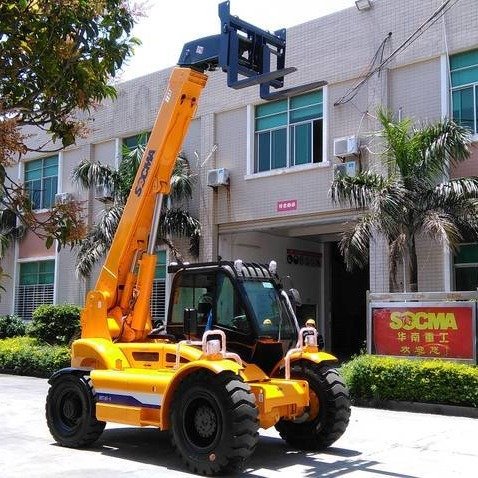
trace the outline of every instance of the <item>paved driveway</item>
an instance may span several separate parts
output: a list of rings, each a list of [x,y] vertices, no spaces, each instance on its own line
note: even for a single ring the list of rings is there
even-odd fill
[[[478,461],[478,423],[476,419],[359,408],[353,408],[351,422],[344,436],[326,453],[307,453],[294,451],[287,447],[274,430],[262,431],[258,447],[244,475],[263,477],[340,477],[425,478],[476,477]],[[5,478],[78,478],[138,477],[195,476],[184,472],[181,463],[172,452],[167,434],[151,428],[140,429],[109,424],[95,447],[87,450],[74,450],[56,446],[48,431],[44,417],[44,405],[48,384],[44,379],[0,375],[0,477]]]

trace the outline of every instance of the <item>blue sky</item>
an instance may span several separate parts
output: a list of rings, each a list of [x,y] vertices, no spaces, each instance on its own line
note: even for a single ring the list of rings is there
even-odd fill
[[[134,57],[129,60],[121,75],[121,82],[175,65],[184,43],[201,37],[219,33],[219,20],[217,12],[220,0],[148,0],[143,7],[146,17],[140,18],[134,30],[134,35],[142,41],[142,46],[136,48]],[[261,28],[271,31],[296,25],[334,12],[346,8],[354,6],[354,0],[231,0],[231,13]]]

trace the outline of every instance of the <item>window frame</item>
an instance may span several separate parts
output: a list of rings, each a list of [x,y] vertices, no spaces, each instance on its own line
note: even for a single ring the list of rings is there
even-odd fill
[[[469,70],[478,68],[478,49],[472,49],[449,56],[450,74],[450,95],[451,117],[455,120],[454,111],[454,93],[471,88],[472,88],[473,98],[473,102],[472,106],[473,112],[473,128],[471,132],[474,140],[478,140],[478,72],[475,80],[467,83],[463,83],[456,86],[453,85],[453,74]],[[457,57],[464,54],[470,53],[471,52],[475,52],[477,57],[476,64],[461,66],[453,68],[451,64],[453,57]],[[458,124],[462,124],[461,121],[457,121]]]
[[[55,259],[45,258],[47,259],[35,260],[25,260],[19,261],[19,265],[18,284],[21,285],[55,285]],[[37,278],[36,282],[29,284],[28,283],[22,284],[22,266],[30,265],[34,264],[38,267],[35,273]],[[40,276],[47,274],[53,274],[53,282],[43,282],[39,281]],[[40,271],[40,264],[45,264],[50,263],[53,267],[53,271],[46,272],[44,271]],[[29,275],[33,275],[30,272]]]
[[[139,133],[124,137],[121,138],[121,149],[126,148],[130,151],[138,147],[138,146],[142,146],[146,147],[148,142],[151,135],[151,131],[144,131]],[[138,140],[143,136],[145,137],[145,142],[143,143]],[[129,145],[130,142],[136,143],[135,144]],[[125,155],[121,154],[121,158]]]
[[[477,82],[458,86],[451,89],[452,116],[455,120],[454,113],[454,100],[453,102],[454,93],[457,92],[468,89],[472,88],[473,100],[473,128],[471,132],[473,136],[478,136],[478,78]],[[461,124],[461,121],[457,121],[458,124]]]
[[[229,273],[224,270],[220,270],[216,272],[216,293],[215,312],[213,320],[214,325],[218,328],[227,330],[233,333],[248,336],[252,333],[251,326],[248,319],[249,315],[246,309],[246,304],[241,303],[241,296],[238,290],[235,282]],[[225,296],[224,292],[229,292],[231,301],[228,305],[232,307],[233,313],[230,321],[224,320],[223,310],[228,308],[226,307],[221,307],[220,299]],[[233,319],[239,316],[243,316],[246,320],[242,323],[243,329],[233,326]],[[219,289],[219,283],[223,286]],[[229,291],[227,290],[227,286],[229,287]]]
[[[23,163],[23,185],[25,192],[28,192],[32,205],[32,209],[37,212],[46,211],[52,208],[55,204],[55,197],[59,190],[60,159],[59,155],[53,155],[45,157],[30,160]],[[28,171],[26,170],[35,163],[41,163],[40,170],[40,179],[32,179],[28,180],[26,179]],[[56,182],[52,180],[52,191],[50,199],[51,203],[45,204],[45,181],[56,177]],[[56,176],[52,175],[46,176],[44,170],[52,166],[46,166],[45,162],[54,158],[56,159]],[[36,182],[40,180],[40,189],[28,189],[27,184]],[[30,191],[32,191],[34,195],[38,193],[39,194],[38,207],[36,207],[35,202],[30,196]]]
[[[322,115],[318,118],[314,118],[302,121],[290,122],[290,111],[297,109],[290,107],[290,100],[302,95],[287,98],[287,125],[275,127],[263,130],[263,132],[272,131],[285,128],[287,136],[286,166],[262,171],[255,171],[256,161],[256,129],[255,125],[256,117],[256,108],[265,103],[251,104],[247,105],[247,157],[248,159],[245,180],[253,179],[287,173],[295,173],[311,169],[326,167],[330,166],[330,162],[328,158],[328,86],[326,85],[321,88],[313,91],[322,91]],[[313,122],[321,121],[322,138],[321,153],[322,160],[317,162],[312,162],[290,165],[291,157],[290,150],[291,146],[290,141],[290,127],[308,123],[312,125],[311,134],[311,144],[313,140],[314,132]],[[313,154],[313,148],[311,145],[311,157]]]
[[[13,313],[18,314],[23,314],[28,311],[29,307],[24,304],[29,300],[33,303],[30,313],[38,306],[44,304],[56,304],[55,294],[57,273],[57,261],[55,256],[47,256],[49,257],[25,258],[16,260],[14,293],[13,300]],[[24,264],[37,264],[37,279],[35,283],[29,284],[22,284],[21,267]],[[53,271],[47,274],[53,274],[53,282],[41,283],[38,279],[41,273],[39,273],[39,264],[48,262],[53,263]],[[28,292],[32,293],[33,297],[25,297]],[[25,320],[31,320],[31,316],[26,317],[22,316]],[[43,299],[47,296],[49,296],[49,300],[45,301]],[[35,298],[40,301],[37,305]],[[40,294],[41,298],[37,299]]]
[[[478,258],[476,262],[457,262],[458,254],[454,254],[453,257],[453,283],[455,291],[462,290],[457,288],[457,270],[460,269],[462,270],[467,269],[478,269]],[[460,248],[464,246],[474,246],[478,249],[478,243],[474,242],[468,242],[464,243],[459,243]],[[477,289],[475,287],[473,290]],[[478,283],[477,286],[478,288]]]

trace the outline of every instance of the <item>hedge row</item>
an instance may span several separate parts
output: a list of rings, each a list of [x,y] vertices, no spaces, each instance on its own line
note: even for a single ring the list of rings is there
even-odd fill
[[[16,337],[0,340],[0,372],[5,373],[41,377],[48,378],[55,370],[70,366],[70,349],[66,346],[54,345],[54,346],[43,343],[31,337]]]
[[[33,311],[32,320],[28,325],[19,317],[15,315],[10,315],[0,316],[0,339],[2,339],[26,335],[37,339],[51,345],[67,345],[75,338],[80,336],[80,307],[72,304],[65,304],[59,305],[45,304],[38,307]]]
[[[361,355],[342,365],[341,372],[349,388],[353,402],[357,404],[366,403],[379,404],[379,402],[388,400],[409,401],[478,407],[478,367],[452,362],[402,359],[365,355]],[[55,370],[70,366],[70,352],[68,347],[63,345],[50,345],[31,337],[18,337],[0,340],[0,373],[7,373],[48,378]]]
[[[363,355],[357,357],[346,363],[341,367],[341,371],[350,391],[353,401],[358,404],[365,402],[374,403],[387,400],[408,401],[478,407],[478,367],[470,365],[434,360],[415,360]]]

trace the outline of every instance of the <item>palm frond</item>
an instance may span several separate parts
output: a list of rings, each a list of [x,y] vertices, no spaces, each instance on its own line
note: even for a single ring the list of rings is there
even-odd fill
[[[101,259],[105,256],[111,245],[121,217],[123,206],[116,204],[102,211],[97,222],[93,226],[82,243],[77,253],[76,268],[76,272],[79,276],[86,277],[90,274],[93,266]]]
[[[422,233],[435,241],[455,248],[462,239],[463,238],[459,228],[453,216],[436,210],[430,210],[425,212],[422,219],[421,228],[420,227]]]
[[[192,172],[189,162],[186,157],[180,155],[176,160],[170,182],[171,188],[170,197],[174,200],[190,199],[192,196],[193,187],[196,177]]]
[[[385,109],[380,108],[378,111],[378,118],[383,130],[378,134],[386,140],[384,156],[388,165],[392,172],[398,169],[403,179],[409,176],[410,170],[413,166],[410,162],[410,155],[409,153],[411,121],[408,117],[402,120],[395,120],[392,113]]]
[[[182,263],[184,262],[183,257],[180,251],[176,246],[173,241],[166,237],[161,237],[159,240],[160,244],[161,242],[167,245],[169,250],[172,254],[177,262],[181,264]]]
[[[376,217],[370,213],[361,217],[356,224],[352,228],[345,231],[339,243],[339,247],[342,255],[343,255],[345,264],[348,271],[351,271],[357,267],[360,268],[364,267],[368,262],[369,246],[376,224]]]
[[[470,154],[469,146],[471,142],[471,135],[468,129],[457,124],[451,120],[445,120],[429,125],[424,125],[414,129],[411,139],[412,148],[420,155],[421,161],[417,173],[422,176],[433,177],[438,177],[448,171],[450,165],[454,165],[468,158]]]
[[[404,258],[407,251],[407,239],[405,234],[401,231],[396,237],[389,240],[389,266],[390,276],[392,281],[395,289],[397,286],[397,282],[396,278],[399,260]]]
[[[397,228],[401,228],[409,210],[414,206],[408,190],[403,185],[400,180],[389,180],[383,183],[382,188],[378,189],[373,199],[370,203],[369,210],[376,215],[380,224],[380,228],[384,234],[394,235],[398,233]]]
[[[454,223],[455,227],[459,232],[460,236],[469,240],[478,237],[478,178],[473,177],[453,179],[437,186],[427,195],[423,199],[423,210],[435,212],[447,218]],[[449,241],[451,246],[453,247],[452,241]]]
[[[98,240],[103,242],[109,246],[111,245],[124,209],[123,204],[115,204],[101,211],[98,222],[94,226],[92,230],[92,235]]]
[[[84,188],[89,188],[95,186],[105,186],[114,194],[117,189],[119,184],[119,177],[117,171],[109,166],[87,159],[83,159],[74,169],[71,176],[72,180]]]
[[[199,257],[200,251],[200,246],[201,230],[199,229],[193,233],[189,239],[189,253],[194,257]]]
[[[133,185],[135,177],[145,151],[147,141],[147,137],[146,133],[142,133],[137,139],[138,143],[134,148],[130,148],[126,145],[123,144],[122,149],[122,156],[118,171],[120,179],[121,188],[126,198]]]
[[[163,238],[169,235],[174,235],[180,237],[188,237],[200,233],[201,227],[200,222],[186,211],[178,208],[174,208],[163,211],[160,222],[160,234]]]
[[[330,188],[330,195],[333,202],[343,206],[349,206],[361,209],[367,207],[376,196],[378,191],[382,190],[387,184],[387,179],[380,175],[371,171],[362,171],[355,177],[340,175],[334,179]]]
[[[445,205],[445,207],[440,210],[443,210],[452,217],[461,236],[465,240],[474,242],[478,241],[478,199],[472,198],[468,199],[462,198],[458,198]],[[450,244],[453,249],[454,244]]]
[[[478,198],[478,177],[464,177],[460,178],[455,178],[437,185],[432,192],[433,200],[436,204],[444,204],[464,199]]]
[[[106,254],[109,247],[103,242],[94,240],[94,237],[87,237],[82,243],[78,252],[75,268],[77,277],[81,277],[85,278],[89,276],[95,264],[99,262]]]

